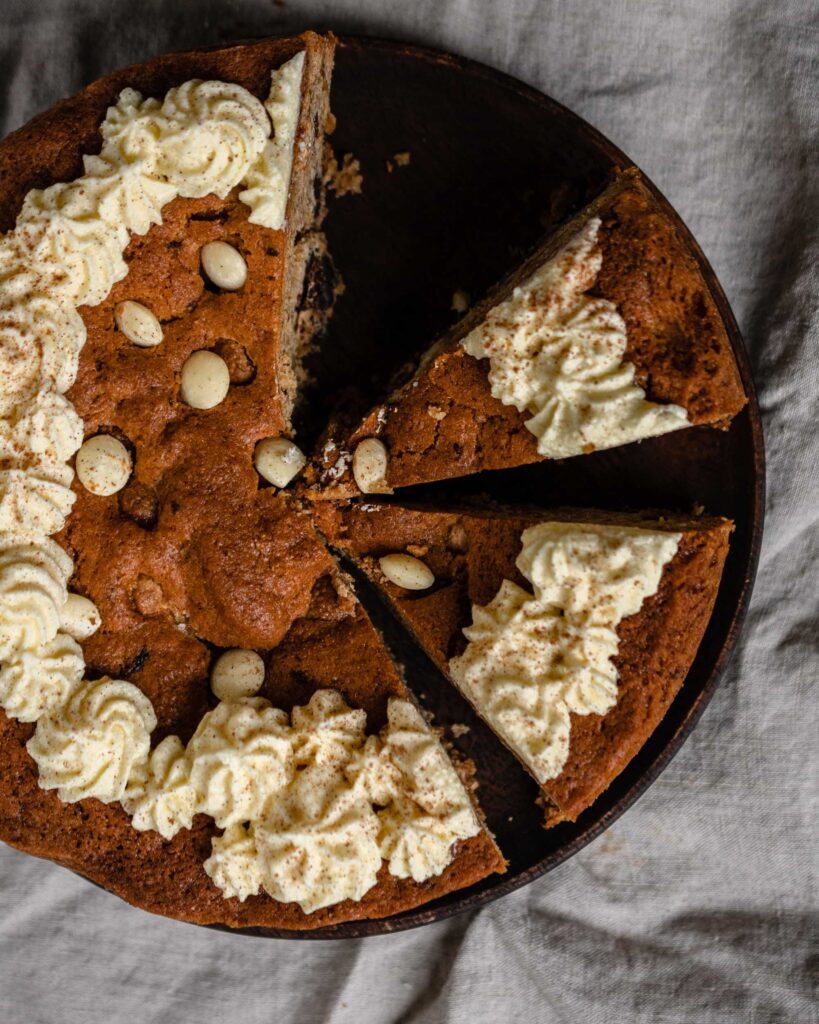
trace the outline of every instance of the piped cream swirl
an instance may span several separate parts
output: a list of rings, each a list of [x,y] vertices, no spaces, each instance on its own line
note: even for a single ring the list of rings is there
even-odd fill
[[[530,416],[525,425],[538,439],[538,453],[549,458],[561,458],[659,435],[690,425],[685,408],[649,402],[635,380],[635,366],[624,359],[627,345],[626,325],[613,302],[586,294],[597,280],[603,257],[597,241],[601,220],[592,217],[559,253],[536,270],[511,296],[490,310],[483,322],[461,341],[465,350],[477,359],[488,358],[492,396]]]
[[[84,672],[84,664],[81,647],[70,637],[59,632],[53,639],[33,650],[19,649],[0,666],[0,705],[7,714],[23,722],[34,722],[43,714],[67,702],[73,692],[78,688]]]
[[[122,799],[131,773],[141,769],[149,754],[150,734],[156,725],[156,718],[150,701],[138,688],[127,682],[105,678],[92,682],[86,682],[74,692],[67,704],[39,718],[34,734],[26,745],[39,770],[39,785],[46,789],[57,789],[61,801],[68,803],[91,797],[110,803]]]
[[[305,55],[302,51],[272,73],[270,94],[265,106],[273,126],[273,137],[266,144],[257,161],[251,166],[246,177],[247,188],[240,195],[240,200],[251,208],[249,222],[278,230],[284,227],[294,155],[295,140],[300,112],[301,86]]]
[[[226,828],[237,823],[264,817],[275,795],[288,784],[294,771],[292,744],[287,715],[262,698],[251,697],[222,703],[204,716],[188,746],[191,784],[197,795],[197,809],[213,818],[220,827]]]
[[[37,543],[0,533],[0,649],[0,662],[13,658],[16,652],[36,650],[54,639],[60,626],[60,612],[65,600],[67,582],[73,567],[70,557],[54,541],[44,538]]]
[[[256,845],[254,827],[252,823],[247,826],[240,824],[234,825],[224,831],[223,835],[212,838],[212,855],[204,862],[203,867],[205,871],[226,898],[236,898],[243,901],[249,897],[258,894],[262,885],[262,872],[258,851]]]
[[[605,714],[617,703],[617,670],[612,660],[619,647],[617,628],[623,619],[638,612],[646,599],[657,592],[665,565],[675,556],[681,534],[626,527],[546,522],[524,530],[517,567],[532,586],[532,593],[505,579],[494,599],[486,606],[473,606],[473,623],[463,631],[469,642],[464,652],[449,662],[450,674],[467,698],[541,783],[560,775],[569,755],[571,715]]]
[[[124,808],[132,817],[132,826],[140,831],[155,830],[168,841],[181,830],[191,828],[197,804],[195,791],[190,781],[190,765],[185,748],[177,736],[168,736],[153,749],[147,762],[139,762],[130,774],[126,791],[121,801]]]

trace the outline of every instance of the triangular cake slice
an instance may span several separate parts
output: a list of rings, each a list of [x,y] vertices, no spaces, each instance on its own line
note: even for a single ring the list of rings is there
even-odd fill
[[[71,867],[142,907],[201,923],[307,929],[352,918],[393,914],[478,880],[505,866],[472,798],[469,765],[459,773],[408,693],[384,645],[304,512],[282,491],[300,466],[288,439],[303,350],[328,314],[326,288],[313,286],[329,269],[323,235],[322,160],[334,39],[310,34],[213,51],[171,55],[110,75],[0,144],[1,216],[10,230],[0,244],[0,708],[0,838]]]
[[[725,327],[702,272],[669,217],[635,170],[621,174],[604,193],[566,224],[425,353],[414,375],[347,435],[332,435],[322,446],[314,473],[320,491],[329,495],[349,492],[386,493],[390,489],[605,449],[702,423],[724,428],[747,401]]]
[[[333,543],[353,558],[382,590],[416,639],[541,786],[548,825],[577,818],[628,764],[660,722],[683,683],[706,629],[718,590],[733,524],[723,518],[644,515],[578,511],[431,511],[385,504],[324,511],[324,528]]]

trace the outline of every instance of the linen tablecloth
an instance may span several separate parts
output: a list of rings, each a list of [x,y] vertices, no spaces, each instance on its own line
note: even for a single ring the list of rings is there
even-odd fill
[[[769,471],[767,525],[756,591],[740,646],[704,718],[669,768],[632,809],[598,840],[547,877],[483,910],[406,934],[343,942],[300,943],[237,937],[153,917],[130,907],[60,868],[0,846],[0,1024],[195,1022],[382,1024],[389,1022],[599,1022],[805,1024],[817,1020],[817,754],[819,443],[819,229],[819,4],[814,0],[449,0],[309,2],[260,0],[96,0],[4,0],[0,8],[0,129],[5,132],[114,67],[166,50],[313,27],[399,38],[452,50],[494,65],[542,89],[584,116],[624,149],[662,189],[690,226],[723,283],[751,352],[765,423]]]

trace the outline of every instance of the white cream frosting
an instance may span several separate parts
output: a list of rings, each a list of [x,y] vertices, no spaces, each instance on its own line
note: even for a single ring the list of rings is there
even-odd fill
[[[226,898],[237,898],[242,901],[259,892],[262,885],[262,874],[255,840],[254,827],[252,823],[247,826],[239,824],[230,827],[220,836],[214,837],[212,841],[212,854],[203,864],[204,870]]]
[[[302,80],[305,56],[302,51],[272,73],[270,93],[265,105],[273,127],[273,137],[266,143],[259,159],[250,169],[246,176],[247,189],[240,194],[240,200],[251,208],[249,222],[278,230],[284,227],[294,153],[295,139],[300,113]]]
[[[19,468],[0,470],[0,531],[31,537],[35,539],[58,532],[63,526],[76,498],[70,486],[74,471],[66,464],[56,464],[52,466],[34,465],[24,469]]]
[[[635,367],[624,360],[627,341],[626,326],[614,303],[585,294],[594,286],[602,264],[602,253],[596,242],[601,221],[593,217],[555,257],[545,263],[522,285],[489,312],[484,321],[462,340],[463,348],[476,359],[489,358],[489,376],[493,397],[530,415],[525,426],[537,437],[539,454],[551,458],[563,458],[596,449],[608,448],[689,426],[686,409],[675,405],[660,405],[646,400],[644,390],[635,383]]]
[[[122,254],[128,240],[127,228],[119,222],[109,223],[102,218],[99,208],[96,179],[83,176],[72,182],[55,184],[45,189],[32,190],[26,196],[14,230],[15,238],[27,257],[39,263],[59,267],[65,275],[59,284],[52,285],[51,292],[73,306],[95,305],[102,301],[115,283],[125,277],[127,270]]]
[[[273,803],[265,820],[256,823],[255,833],[265,891],[279,901],[297,903],[306,914],[347,899],[359,900],[375,883],[382,860],[377,846],[378,820],[369,801],[349,784],[344,769],[365,742],[366,715],[363,711],[350,709],[339,693],[325,689],[314,694],[307,706],[292,709],[294,756],[299,769],[292,782]]]
[[[0,666],[0,705],[8,715],[22,722],[33,722],[48,711],[65,703],[80,684],[84,671],[84,664],[81,647],[70,637],[59,632],[53,639],[33,650],[18,650]]]
[[[4,289],[5,282],[0,282],[0,416],[13,417],[17,406],[43,391],[55,390],[59,393],[66,391],[75,380],[79,354],[86,337],[84,324],[74,309],[35,291],[20,299],[13,299]]]
[[[411,877],[419,883],[442,872],[451,861],[454,842],[478,835],[481,827],[471,801],[453,765],[435,734],[414,705],[407,701],[391,700],[387,728],[384,733],[385,747],[391,761],[400,770],[403,782],[401,795],[379,813],[381,828],[379,843],[382,856],[388,861],[390,872],[399,877]]]
[[[617,703],[617,671],[612,661],[618,649],[617,627],[623,619],[638,612],[646,599],[657,592],[664,567],[675,555],[682,534],[616,526],[546,522],[524,530],[517,567],[532,587],[532,593],[505,579],[495,597],[487,606],[473,606],[473,623],[463,631],[469,642],[463,654],[449,661],[450,673],[456,684],[541,784],[560,775],[569,756],[571,715],[604,714]]]
[[[94,796],[106,804],[123,798],[129,778],[135,771],[142,771],[149,754],[150,734],[156,725],[156,718],[150,701],[137,687],[125,681],[104,678],[93,682],[85,682],[73,694],[67,703],[39,718],[34,734],[26,745],[39,770],[39,785],[46,789],[57,789],[60,799],[67,803]]]
[[[339,692],[325,689],[313,694],[307,706],[295,706],[291,714],[296,762],[300,766],[312,765],[336,767],[343,767],[350,761],[353,752],[364,745],[366,738],[366,714],[363,710],[350,708]]]
[[[153,749],[147,762],[136,766],[130,777],[122,803],[124,808],[132,817],[132,826],[140,831],[155,830],[166,839],[170,840],[179,830],[191,828],[197,805],[196,793],[190,782],[190,765],[185,748],[177,736],[168,736]]]
[[[6,661],[20,651],[34,651],[53,640],[60,626],[60,612],[65,600],[67,582],[73,567],[70,557],[55,543],[47,538],[34,542],[7,535],[0,534],[0,661]]]
[[[309,804],[292,793],[276,803],[271,814],[265,821],[256,824],[255,832],[264,888],[275,900],[297,903],[306,914],[347,899],[357,901],[376,884],[381,858],[378,845],[378,819],[369,803],[352,797],[348,789],[335,792],[311,814],[307,811]]]
[[[297,903],[306,914],[345,900],[359,900],[375,883],[384,858],[393,874],[421,881],[441,872],[450,863],[455,842],[477,834],[480,827],[468,795],[436,735],[411,703],[392,698],[388,705],[388,722],[380,734],[367,736],[365,712],[350,708],[337,691],[317,690],[306,707],[294,707],[289,731],[293,770],[287,783],[277,787],[262,813],[244,818],[253,822],[250,832],[238,831],[236,821],[214,845],[214,855],[206,870],[227,897],[258,892],[257,876],[266,892],[279,901]],[[255,850],[256,864],[249,864]]]
[[[242,182],[263,151],[270,133],[270,122],[262,103],[240,86],[226,82],[193,80],[168,91],[156,122],[160,138],[158,173],[176,187],[180,195],[195,198],[213,193],[223,200],[231,190]]]
[[[240,822],[262,818],[266,813],[275,795],[290,782],[294,770],[292,744],[287,715],[262,698],[250,697],[230,702],[222,702],[204,716],[189,744],[190,780],[197,796],[197,809],[213,818],[220,827],[226,828]]]
[[[0,464],[24,464],[39,463],[47,465],[64,464],[76,453],[82,443],[83,435],[83,424],[70,402],[62,395],[53,391],[45,390],[39,392],[26,402],[16,407],[12,415],[0,421]]]

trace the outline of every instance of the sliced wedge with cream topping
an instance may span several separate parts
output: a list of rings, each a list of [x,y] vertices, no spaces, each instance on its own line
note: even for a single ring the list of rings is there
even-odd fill
[[[433,511],[395,505],[366,504],[325,510],[324,530],[335,545],[356,560],[389,601],[419,643],[541,786],[548,824],[574,819],[610,785],[660,722],[684,680],[701,641],[718,589],[733,524],[716,517],[651,516],[578,511]],[[388,554],[410,551],[421,558],[436,582],[422,592],[400,587],[382,572],[379,562]]]
[[[347,433],[336,426],[317,458],[312,471],[318,494],[385,493],[390,489],[612,448],[702,423],[725,428],[746,400],[727,334],[707,284],[664,209],[636,171],[623,172],[605,192],[546,241],[421,357],[416,373]],[[355,472],[360,445],[372,445],[375,438],[381,443],[383,465],[375,487],[369,475]]]

